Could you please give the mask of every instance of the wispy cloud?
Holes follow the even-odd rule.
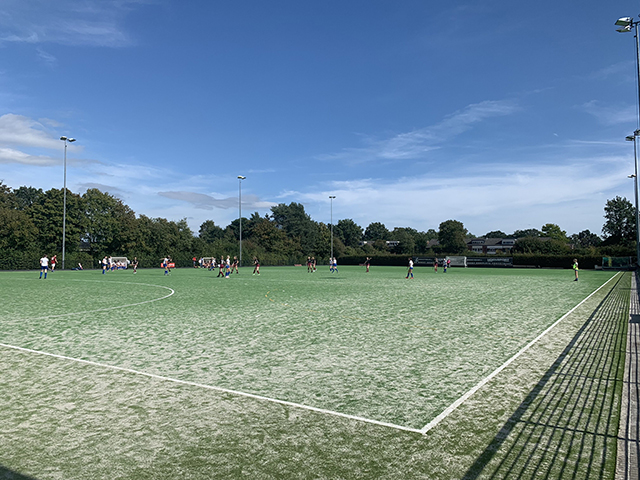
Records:
[[[37,51],[38,57],[46,64],[50,66],[55,66],[57,63],[57,58],[54,56],[50,54],[41,48],[38,48]]]
[[[0,115],[0,163],[7,164],[13,163],[38,167],[47,167],[61,164],[63,156],[63,144],[59,139],[60,123],[49,119],[35,120],[25,116],[13,114]],[[68,153],[67,162],[69,166],[88,165],[102,163],[95,160],[77,157],[77,153],[84,150],[83,145],[68,144]],[[55,154],[45,153],[54,150]]]
[[[62,164],[62,159],[41,155],[31,155],[15,149],[0,147],[0,164],[6,164],[13,163],[34,166],[50,166]]]
[[[631,187],[626,177],[630,170],[629,159],[625,157],[595,157],[589,158],[559,160],[542,167],[536,164],[482,164],[481,169],[470,172],[453,171],[434,178],[430,175],[416,176],[392,179],[365,178],[330,183],[317,190],[309,192],[285,191],[281,197],[302,203],[317,211],[325,211],[316,206],[327,204],[329,195],[337,196],[333,203],[334,218],[353,218],[365,228],[370,222],[379,221],[390,227],[407,226],[421,229],[436,228],[443,221],[451,218],[461,220],[474,234],[482,234],[495,227],[509,232],[533,224],[537,229],[546,223],[559,223],[565,229],[579,231],[589,227],[592,231],[599,231],[599,225],[593,225],[594,212],[601,212],[606,200],[614,191],[618,195],[621,188]],[[576,208],[574,216],[568,221],[566,211]]]
[[[212,210],[215,208],[223,209],[238,208],[238,197],[230,197],[219,199],[208,195],[195,192],[183,191],[167,191],[165,192],[158,192],[158,195],[174,200],[178,200],[192,204],[196,208],[208,210]],[[242,197],[242,205],[248,208],[268,208],[276,204],[269,202],[264,202],[254,195],[246,195]]]
[[[581,110],[593,116],[602,124],[608,126],[622,124],[635,124],[637,119],[636,107],[632,103],[628,102],[624,104],[616,105],[603,105],[594,99],[577,107]]]
[[[78,183],[77,186],[81,191],[85,191],[89,189],[97,189],[103,192],[107,192],[114,195],[118,194],[119,195],[125,192],[120,188],[115,186],[92,182],[87,182],[85,183]]]
[[[3,0],[3,13],[0,17],[0,26],[5,33],[0,36],[0,44],[15,43],[37,44],[52,43],[77,46],[123,47],[132,44],[132,39],[122,26],[122,18],[133,8],[147,2],[132,0],[100,0],[79,2],[64,0],[53,2],[46,0],[34,0],[27,2],[20,0]]]
[[[27,117],[13,114],[0,115],[0,145],[18,145],[26,147],[31,147],[51,149],[58,149],[60,146],[60,141],[49,132],[43,124]]]
[[[634,62],[618,62],[618,63],[607,66],[596,71],[591,73],[588,78],[599,80],[607,80],[613,77],[618,78],[634,78]]]
[[[437,124],[427,127],[396,135],[390,138],[384,139],[366,138],[364,147],[343,149],[341,152],[317,156],[321,160],[339,160],[356,163],[374,160],[385,160],[389,161],[421,158],[428,152],[439,149],[442,143],[471,129],[474,125],[494,117],[510,115],[519,109],[517,102],[510,100],[486,101],[469,105],[464,109],[453,113]]]

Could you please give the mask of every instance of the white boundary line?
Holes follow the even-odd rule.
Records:
[[[57,318],[76,315],[106,311],[131,307],[151,303],[162,300],[174,295],[175,291],[170,288],[165,286],[132,282],[110,281],[76,279],[70,281],[75,281],[105,283],[116,283],[130,285],[139,285],[155,287],[170,290],[171,293],[162,297],[154,299],[136,303],[104,308],[100,309],[69,313],[65,314],[50,315],[36,318],[40,319]]]
[[[315,412],[367,423],[390,428],[416,433],[421,433],[421,430],[417,429],[374,420],[296,403],[229,389],[188,381],[173,378],[121,367],[65,356],[11,345],[0,343],[0,347],[66,360],[109,369],[143,376],[169,382],[201,388],[234,395],[278,404]]]
[[[606,285],[621,273],[618,272],[583,300],[555,322],[537,337],[529,343],[499,367],[459,398],[419,431],[423,434],[425,434],[432,429],[459,407],[463,403],[502,371],[535,344],[561,322],[585,302]]]

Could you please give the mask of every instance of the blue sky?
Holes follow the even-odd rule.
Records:
[[[334,195],[333,219],[352,218],[363,227],[378,220],[389,228],[407,226],[426,231],[449,219],[460,220],[475,236],[499,229],[508,232],[555,223],[570,234],[586,229],[601,234],[605,201],[618,195],[633,199],[633,145],[623,139],[638,127],[634,35],[616,33],[614,23],[619,17],[639,15],[640,3],[631,1],[533,2],[490,0],[481,2],[391,1],[249,1],[242,2],[155,0],[0,0],[0,180],[12,187],[62,188],[63,135],[78,138],[68,149],[67,185],[76,193],[95,187],[119,197],[139,214],[176,220],[186,218],[195,233],[207,218],[224,227],[238,216],[238,174],[248,177],[242,183],[243,217],[257,211],[264,216],[275,203],[301,202],[315,221],[330,222],[329,195]]]

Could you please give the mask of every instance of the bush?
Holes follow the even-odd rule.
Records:
[[[406,266],[408,263],[408,255],[397,255],[390,254],[386,255],[374,255],[370,257],[372,266],[378,265],[389,266]],[[341,256],[338,260],[338,265],[359,265],[364,263],[366,259],[366,255],[353,255],[347,256]]]
[[[65,269],[70,270],[77,267],[78,263],[82,263],[83,269],[91,269],[95,267],[93,257],[89,254],[85,252],[76,252],[74,253],[66,254],[65,259]],[[59,267],[62,268],[62,264],[60,259]]]
[[[9,250],[4,252],[0,258],[0,270],[18,270],[39,269],[40,267],[39,259],[42,258],[40,254],[34,251],[16,251]]]
[[[578,260],[579,265],[581,269],[593,269],[597,265],[602,265],[602,256],[559,255],[525,254],[515,254],[513,257],[514,266],[532,266],[544,268],[572,268],[574,258]]]

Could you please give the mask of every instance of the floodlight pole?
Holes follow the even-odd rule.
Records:
[[[332,205],[333,199],[337,198],[334,196],[329,196],[331,204],[331,210],[330,208],[331,214],[331,251],[330,262],[330,264],[333,258],[333,229],[332,210]]]
[[[633,136],[627,137],[627,141],[631,137],[634,144],[635,179],[634,184],[636,207],[635,217],[636,223],[636,264],[640,269],[640,228],[638,212],[638,184],[637,179],[638,171],[637,138],[640,134],[640,37],[638,34],[638,27],[639,21],[634,21],[632,17],[623,17],[617,20],[615,24],[621,27],[617,31],[620,33],[626,33],[634,29],[634,36],[636,40],[636,67],[637,79],[638,95],[637,99],[639,103],[637,112],[638,114],[638,121],[637,128],[634,132]]]
[[[237,177],[239,181],[239,266],[242,267],[242,220],[241,199],[241,184],[242,180],[246,179],[246,176],[238,175]]]
[[[629,175],[629,177],[634,177],[635,210],[636,234],[636,245],[637,265],[640,266],[640,222],[638,200],[638,171],[637,138],[640,134],[640,128],[634,132],[634,134],[626,137],[626,141],[633,141],[634,145],[634,175]]]
[[[77,140],[65,136],[61,136],[60,140],[64,141],[64,147],[63,178],[63,222],[62,245],[62,270],[66,269],[65,268],[65,258],[66,236],[66,190],[67,192],[66,183],[66,168],[67,146],[67,142],[74,142]]]

